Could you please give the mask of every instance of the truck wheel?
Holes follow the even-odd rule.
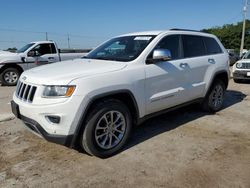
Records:
[[[118,100],[113,99],[109,99],[99,103],[94,106],[91,111],[87,117],[85,125],[85,129],[83,130],[82,135],[80,140],[80,144],[85,151],[89,154],[102,158],[106,158],[111,156],[117,153],[125,144],[129,138],[131,132],[132,126],[132,121],[130,112],[126,105],[122,102]]]
[[[211,88],[208,92],[202,104],[202,107],[204,111],[211,112],[215,112],[220,111],[223,105],[224,97],[226,88],[224,83],[220,80],[215,80]]]
[[[14,68],[7,68],[2,72],[1,77],[2,85],[7,86],[14,86],[16,85],[18,80],[20,76],[20,71],[18,69]]]

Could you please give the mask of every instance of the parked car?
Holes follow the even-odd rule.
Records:
[[[236,52],[234,51],[236,50],[231,49],[227,49],[229,56],[230,67],[231,66],[233,66],[240,58],[238,53]]]
[[[39,41],[37,42],[32,42],[26,45],[20,49],[15,53],[5,52],[0,54],[0,78],[2,85],[11,86],[16,85],[18,80],[20,76],[23,71],[34,67],[51,63],[83,57],[87,53],[60,53],[60,51],[57,47],[56,43],[52,41]]]
[[[13,96],[12,107],[13,113],[20,119],[35,133],[50,141],[72,147],[79,144],[88,154],[104,158],[115,154],[120,151],[130,137],[131,131],[134,127],[152,116],[193,103],[199,102],[205,111],[214,112],[219,111],[223,106],[224,94],[228,85],[229,75],[228,54],[218,39],[213,35],[194,31],[173,29],[174,30],[135,33],[123,35],[113,38],[98,47],[83,58],[75,60],[71,63],[66,61],[59,64],[53,64],[35,68],[24,72],[21,76],[16,90]]]
[[[250,51],[246,53],[241,60],[237,61],[234,65],[232,69],[233,76],[233,80],[237,83],[238,83],[244,80],[250,80]]]

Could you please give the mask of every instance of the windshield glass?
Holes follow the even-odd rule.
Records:
[[[155,36],[149,35],[151,36],[127,36],[115,38],[110,40],[102,45],[91,52],[86,56],[83,58],[94,59],[110,60],[117,61],[125,61],[123,62],[131,61],[138,57],[147,46],[153,39]]]
[[[28,44],[16,51],[18,53],[22,53],[26,51],[28,49],[36,43],[30,43]]]
[[[248,52],[244,55],[243,59],[250,59],[250,51]]]

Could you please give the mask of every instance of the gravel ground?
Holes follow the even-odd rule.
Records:
[[[93,157],[65,147],[48,142],[34,135],[25,129],[21,121],[11,118],[3,120],[0,124],[0,187],[99,187],[183,187],[187,188],[202,187],[223,187],[227,188],[234,187],[250,187],[250,108],[250,83],[236,84],[230,81],[223,110],[213,115],[200,112],[197,106],[190,106],[149,120],[135,129],[131,140],[123,151],[115,156],[104,160]],[[11,115],[9,102],[15,87],[0,87],[0,119]]]

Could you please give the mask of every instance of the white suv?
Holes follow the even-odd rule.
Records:
[[[172,30],[134,33],[115,37],[101,45],[81,59],[43,66],[26,71],[21,75],[16,91],[13,96],[12,107],[13,113],[19,118],[35,133],[50,141],[72,147],[78,144],[88,153],[102,158],[111,156],[120,151],[129,138],[132,128],[150,117],[193,102],[200,102],[205,110],[212,112],[220,110],[223,104],[224,94],[228,84],[229,74],[228,54],[218,39],[214,36],[209,34],[187,30],[173,29]]]
[[[250,80],[250,51],[246,53],[241,60],[237,61],[233,66],[232,68],[233,78],[236,83],[240,83],[242,81],[246,80]]]

